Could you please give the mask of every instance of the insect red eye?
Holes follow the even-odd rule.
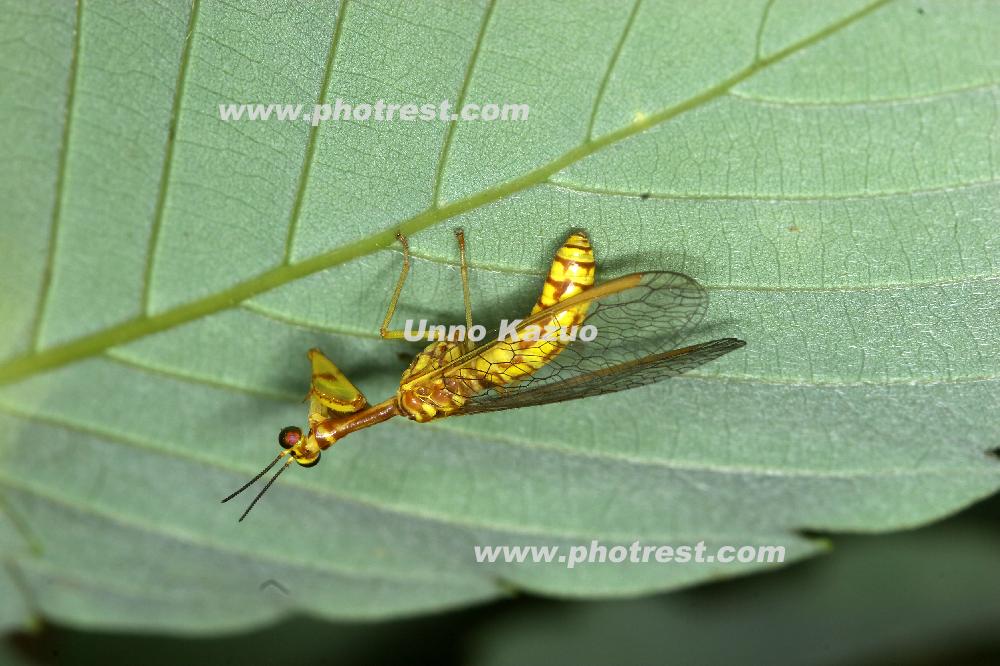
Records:
[[[283,448],[288,449],[293,447],[302,439],[302,433],[301,429],[295,426],[288,426],[281,430],[278,437],[279,445]]]

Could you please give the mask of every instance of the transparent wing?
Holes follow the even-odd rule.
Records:
[[[470,399],[461,413],[472,413],[501,410],[545,404],[610,393],[651,384],[683,373],[716,359],[729,352],[744,346],[746,342],[733,338],[725,338],[624,362],[601,370],[574,375],[564,379],[560,376],[568,373],[561,361],[561,355],[552,361],[553,366],[558,366],[557,379],[543,382],[537,382],[529,386],[534,378],[530,378],[513,387],[502,387],[490,389]]]
[[[584,324],[597,327],[596,338],[588,342],[579,339],[570,343],[557,355],[536,371],[511,383],[498,385],[468,398],[460,413],[472,413],[548,403],[618,391],[651,383],[680,374],[742,346],[744,342],[733,339],[718,340],[680,349],[673,349],[702,319],[707,308],[708,297],[704,289],[689,276],[672,272],[648,272],[624,276],[600,285],[528,318],[519,326],[519,331],[534,323],[547,321],[554,312],[587,301],[588,309]],[[446,378],[473,379],[469,361],[489,351],[496,357],[497,348],[510,351],[498,356],[509,358],[519,355],[530,360],[530,354],[512,342],[494,341],[467,352],[450,364],[437,370]],[[503,365],[490,367],[503,373]]]

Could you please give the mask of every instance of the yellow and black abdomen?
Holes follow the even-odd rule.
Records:
[[[589,303],[583,303],[562,310],[554,309],[551,315],[537,322],[542,336],[547,336],[551,339],[525,340],[525,330],[519,330],[519,340],[496,345],[472,361],[473,368],[483,375],[483,383],[488,386],[502,386],[519,380],[537,371],[562,351],[568,343],[564,338],[569,338],[585,319]],[[555,255],[541,293],[532,311],[534,315],[586,290],[595,283],[595,259],[593,250],[585,231],[576,231],[570,235]]]
[[[588,237],[582,230],[571,234],[555,256],[541,293],[532,311],[532,315],[563,300],[580,293],[593,285],[595,274],[595,256]],[[569,309],[562,312],[585,314],[586,305]]]
[[[569,342],[559,338],[569,336],[584,320],[590,303],[582,303],[562,310],[556,309],[536,323],[542,336],[548,334],[551,339],[525,339],[523,327],[518,329],[519,340],[484,344],[480,353],[461,363],[455,362],[475,348],[471,342],[438,342],[430,345],[416,357],[402,379],[397,401],[401,412],[409,418],[419,421],[426,421],[460,412],[468,398],[490,388],[504,387],[536,372],[562,351]],[[571,234],[555,256],[541,293],[532,311],[532,316],[580,293],[593,286],[595,271],[594,254],[587,235],[580,230]],[[443,373],[434,373],[439,368],[447,368]]]

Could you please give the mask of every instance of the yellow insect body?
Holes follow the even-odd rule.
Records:
[[[257,481],[285,456],[289,458],[258,494],[239,520],[245,517],[268,488],[294,460],[303,466],[317,465],[322,451],[352,432],[401,415],[420,423],[450,416],[538,405],[613,392],[648,384],[686,372],[745,345],[741,339],[725,338],[679,348],[673,348],[703,317],[708,303],[705,291],[690,276],[666,271],[635,273],[595,286],[595,255],[585,232],[573,232],[556,253],[539,297],[529,317],[504,330],[504,336],[478,344],[468,340],[433,342],[417,355],[403,375],[395,395],[373,406],[333,363],[317,349],[310,350],[312,377],[308,433],[292,425],[282,429],[278,438],[283,451],[254,478],[222,501],[228,501]],[[403,332],[388,329],[409,268],[409,250],[405,236],[397,236],[403,247],[403,269],[380,332],[384,338],[404,338]],[[464,238],[460,230],[456,234],[459,240],[467,331],[472,327]],[[595,342],[579,335],[579,329],[591,327],[598,333]]]
[[[571,335],[584,320],[590,303],[585,302],[575,306],[555,312],[545,321],[533,325],[537,327],[530,332],[538,341],[523,339],[517,342],[518,350],[498,346],[477,357],[474,366],[475,370],[484,374],[487,383],[497,386],[502,386],[534,372],[548,362],[565,347],[566,342],[560,340],[564,334]],[[586,234],[580,231],[570,235],[562,247],[557,251],[541,293],[531,313],[536,314],[590,288],[595,280],[595,259],[593,250]]]
[[[440,368],[449,366],[475,347],[467,341],[433,343],[417,356],[403,376],[398,394],[398,405],[405,416],[421,422],[450,415],[459,410],[466,404],[466,399],[488,388],[502,387],[536,371],[550,361],[568,343],[560,340],[560,334],[566,335],[583,322],[589,304],[584,303],[562,310],[555,311],[527,335],[510,345],[496,345],[451,368],[449,373],[427,380],[428,374]],[[595,263],[593,250],[585,233],[575,231],[557,252],[542,291],[532,311],[536,314],[591,287],[594,283]]]

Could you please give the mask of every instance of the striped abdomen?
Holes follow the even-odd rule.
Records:
[[[559,340],[560,332],[568,336],[573,328],[582,324],[590,304],[585,303],[561,310],[557,310],[540,322],[541,335],[550,334],[551,340],[527,340],[523,339],[484,347],[483,352],[461,366],[451,369],[447,374],[413,386],[407,386],[409,379],[446,365],[472,349],[471,343],[439,342],[431,344],[413,362],[403,378],[399,395],[399,404],[403,413],[415,420],[424,421],[452,414],[463,406],[466,398],[492,387],[502,387],[534,373],[559,354],[568,343]],[[555,256],[541,293],[532,311],[533,315],[593,286],[595,271],[594,254],[587,235],[580,230],[571,234]]]
[[[542,335],[549,333],[552,340],[524,340],[522,331],[520,340],[494,346],[472,362],[472,367],[482,375],[486,386],[502,386],[518,380],[537,371],[562,351],[568,343],[559,340],[560,333],[568,336],[574,327],[581,326],[590,303],[585,303],[562,310],[557,310],[549,317],[539,323]],[[541,293],[531,313],[535,314],[584,291],[593,285],[595,274],[595,260],[592,247],[586,234],[580,230],[571,234],[555,256]]]
[[[593,285],[595,273],[595,259],[592,247],[585,232],[577,231],[570,235],[555,256],[541,293],[532,311],[534,314],[572,296],[580,293]],[[577,325],[582,320],[588,306],[582,305],[562,311],[559,315],[574,312],[579,315],[578,322],[574,316]]]

